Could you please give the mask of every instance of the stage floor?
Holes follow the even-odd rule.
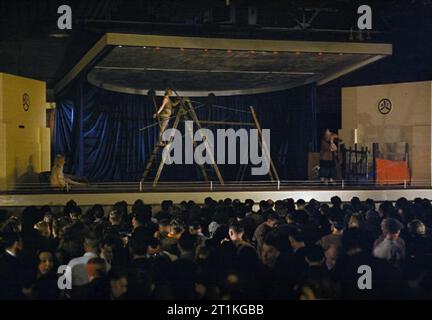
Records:
[[[206,182],[192,182],[160,183],[156,188],[149,184],[131,183],[117,184],[95,184],[82,187],[76,187],[66,191],[61,191],[38,185],[28,186],[0,193],[0,207],[19,207],[33,205],[40,206],[45,205],[60,206],[72,199],[82,206],[87,206],[95,204],[110,205],[123,200],[130,204],[141,198],[146,204],[159,205],[164,200],[168,199],[178,203],[185,200],[192,200],[198,203],[203,203],[205,198],[209,196],[216,200],[228,198],[244,200],[249,198],[257,201],[271,199],[275,201],[288,198],[309,200],[313,198],[321,202],[329,202],[331,197],[337,195],[344,201],[349,201],[352,197],[356,196],[363,200],[370,198],[378,202],[389,200],[394,201],[401,197],[411,200],[417,197],[432,199],[432,188],[428,187],[393,186],[355,185],[347,185],[339,183],[334,186],[323,186],[312,182],[287,182],[228,183],[223,186]]]

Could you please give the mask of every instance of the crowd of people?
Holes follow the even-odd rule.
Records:
[[[0,277],[0,299],[56,300],[179,299],[422,299],[432,298],[432,209],[431,200],[418,198],[411,201],[401,198],[394,202],[375,203],[370,199],[363,201],[356,197],[346,204],[336,195],[327,203],[289,199],[256,203],[252,200],[240,201],[236,199],[214,200],[209,196],[202,205],[186,201],[176,205],[168,200],[162,202],[159,211],[139,200],[130,206],[125,202],[116,203],[109,211],[99,204],[84,212],[74,201],[69,201],[59,213],[48,207],[27,207],[18,216],[5,210],[0,211],[1,236]],[[363,273],[365,265],[370,274]]]

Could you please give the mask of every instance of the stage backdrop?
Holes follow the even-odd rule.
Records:
[[[140,181],[147,160],[151,153],[157,138],[157,127],[141,132],[139,129],[155,122],[152,116],[155,111],[153,105],[147,96],[115,93],[94,87],[84,82],[76,84],[57,99],[53,148],[52,156],[58,153],[66,154],[68,161],[65,171],[80,176],[85,176],[91,181]],[[273,93],[243,96],[219,97],[214,98],[213,104],[248,112],[250,106],[254,106],[262,127],[271,129],[271,153],[281,180],[307,178],[307,160],[309,151],[316,151],[316,85],[309,85],[304,87]],[[252,122],[252,117],[248,113],[212,108],[205,106],[197,110],[200,119],[207,120],[243,121]],[[162,173],[161,181],[192,180],[200,179],[197,168],[186,170],[178,165],[170,165]],[[225,165],[221,170],[225,180],[236,180],[239,167],[232,165]],[[190,99],[207,103],[207,99],[191,97]],[[254,177],[255,180],[267,180],[269,176]],[[162,97],[156,97],[156,101],[159,106]]]

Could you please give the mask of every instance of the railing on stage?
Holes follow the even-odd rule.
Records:
[[[430,182],[426,180],[418,180],[396,184],[376,185],[373,181],[368,181],[360,183],[356,180],[338,180],[334,184],[326,185],[314,180],[284,180],[280,181],[252,181],[232,182],[226,181],[223,185],[215,181],[191,181],[161,182],[155,187],[152,182],[110,182],[90,183],[83,185],[69,185],[63,189],[51,187],[48,183],[21,183],[12,185],[8,185],[4,188],[0,189],[0,194],[37,194],[50,193],[54,194],[73,193],[102,193],[151,192],[162,192],[173,191],[178,192],[211,191],[270,191],[324,189],[338,190],[383,189],[414,189],[418,188],[427,189],[431,188]]]

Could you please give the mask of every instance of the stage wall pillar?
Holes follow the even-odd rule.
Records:
[[[11,188],[18,182],[38,182],[38,173],[50,170],[50,136],[49,131],[46,127],[46,86],[44,82],[3,73],[0,73],[0,189]]]

